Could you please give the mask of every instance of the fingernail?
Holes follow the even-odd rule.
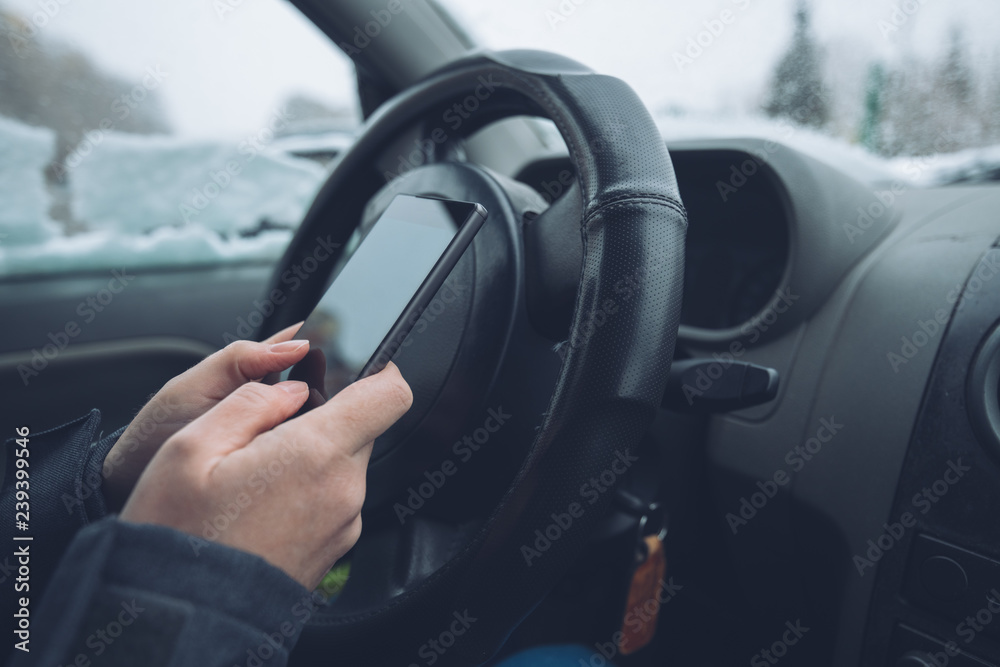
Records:
[[[292,325],[290,325],[281,331],[276,335],[282,335],[288,332],[292,332],[292,334],[297,333],[304,323],[304,320]]]
[[[273,344],[269,346],[269,351],[273,353],[284,354],[298,351],[304,347],[309,345],[309,341],[305,340],[291,340],[285,342]]]
[[[279,384],[277,386],[288,393],[294,395],[302,394],[308,390],[309,386],[306,382],[298,381],[287,381]]]
[[[310,400],[314,401],[318,407],[326,403],[326,397],[320,391],[315,388],[310,388]]]

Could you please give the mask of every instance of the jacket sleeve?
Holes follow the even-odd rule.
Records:
[[[5,444],[3,485],[0,489],[0,534],[8,539],[11,534],[29,535],[38,547],[39,556],[33,563],[35,573],[51,572],[76,532],[88,524],[104,517],[108,512],[101,490],[103,461],[126,427],[105,436],[97,433],[101,419],[99,410],[93,410],[86,415],[56,428],[37,433],[30,432],[22,439],[12,438]],[[30,512],[27,529],[18,529],[15,514],[16,507],[18,490],[27,490]],[[17,478],[17,458],[27,457],[26,478]]]
[[[103,460],[125,428],[102,438],[98,432],[100,413],[94,410],[86,415],[60,427],[37,433],[29,432],[25,437],[7,441],[4,450],[3,484],[0,488],[0,540],[3,546],[0,550],[0,613],[4,620],[0,627],[6,629],[12,622],[17,600],[25,594],[38,601],[59,560],[78,531],[88,524],[105,516],[107,511],[101,490]],[[9,641],[0,645],[0,663],[12,649]],[[28,557],[21,552],[25,547],[30,551]],[[28,570],[26,578],[21,571],[22,566]]]
[[[131,524],[109,517],[85,528],[76,536],[62,561],[34,617],[30,654],[17,651],[11,666],[84,664],[129,667],[136,665],[155,667],[258,665],[283,666],[304,625],[323,602],[317,593],[312,594],[282,571],[256,556],[160,526]]]
[[[17,600],[26,594],[33,600],[39,600],[52,574],[76,533],[85,526],[108,515],[101,489],[103,460],[124,431],[124,427],[106,436],[98,432],[101,421],[101,411],[92,410],[87,414],[59,427],[8,440],[3,449],[3,484],[0,488],[0,539],[4,545],[0,552],[0,612],[4,620],[0,628],[7,630],[18,607]],[[12,650],[10,641],[0,645],[0,663]],[[26,547],[30,553],[26,557],[22,552]],[[26,569],[27,577],[21,572],[22,565]]]
[[[98,431],[101,415],[95,410],[71,423],[7,442],[0,502],[0,593],[6,638],[15,638],[0,645],[0,664],[9,655],[13,665],[206,665],[283,665],[303,626],[321,602],[283,572],[251,554],[201,540],[164,527],[131,524],[109,517],[101,490],[103,461],[125,428],[104,437]],[[27,491],[29,515],[22,530],[16,517],[19,490]],[[27,627],[23,635],[12,632]]]

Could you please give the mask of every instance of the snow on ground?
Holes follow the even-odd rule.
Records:
[[[43,170],[52,158],[55,148],[55,133],[49,129],[28,126],[0,115],[0,248],[15,245],[40,243],[59,234],[59,228],[48,218],[51,199],[46,187]]]
[[[667,143],[683,141],[723,138],[758,138],[782,143],[853,176],[865,183],[874,184],[898,180],[915,187],[930,187],[962,182],[979,182],[1000,172],[1000,145],[925,156],[912,156],[886,159],[871,153],[859,145],[851,144],[814,130],[760,117],[662,116],[656,121]]]
[[[893,174],[888,168],[884,159],[869,152],[858,145],[852,145],[823,133],[785,121],[770,119],[758,116],[714,116],[705,114],[696,116],[688,115],[669,115],[657,117],[656,122],[667,143],[694,140],[737,138],[748,138],[768,140],[789,146],[817,160],[851,175],[865,183],[874,183],[893,179]]]
[[[860,146],[851,144],[823,133],[785,121],[769,119],[761,116],[739,116],[704,113],[695,114],[680,113],[655,116],[654,120],[668,146],[684,142],[704,140],[749,139],[769,140],[790,147],[852,176],[865,183],[878,183],[896,178],[884,159],[869,152]],[[543,121],[536,126],[550,150],[565,155],[566,148],[554,125]]]
[[[973,183],[982,181],[991,175],[995,180],[1000,173],[1000,144],[987,147],[970,149],[948,154],[939,154],[924,156],[894,158],[888,162],[888,166],[899,178],[909,180],[916,185],[928,187],[953,183]]]
[[[126,267],[131,270],[143,267],[177,266],[224,263],[234,261],[274,261],[281,255],[291,238],[292,232],[284,230],[271,231],[247,238],[223,239],[218,233],[196,225],[178,228],[165,227],[144,235],[124,234],[107,229],[53,238],[43,243],[12,248],[0,246],[0,276],[32,274],[47,274],[74,271],[95,271]]]
[[[182,141],[170,137],[114,134],[93,134],[65,160],[72,217],[87,230],[67,237],[49,218],[50,199],[42,172],[54,153],[54,134],[49,130],[33,128],[0,117],[0,235],[0,276],[108,269],[114,267],[174,266],[278,259],[291,237],[290,230],[270,230],[242,237],[239,233],[257,229],[263,221],[294,228],[301,220],[325,178],[325,170],[312,161],[290,157],[263,144]]]
[[[239,233],[257,229],[263,221],[293,227],[300,222],[327,174],[314,162],[289,156],[285,150],[311,151],[318,146],[343,150],[342,139],[319,141],[315,138],[279,140],[272,145],[181,140],[166,136],[94,134],[67,158],[70,206],[75,220],[87,230],[65,237],[61,224],[50,219],[52,200],[43,172],[55,151],[55,134],[49,129],[32,127],[0,116],[0,276],[74,271],[222,263],[236,261],[275,261],[291,239],[291,230],[273,230],[245,236]],[[898,179],[920,186],[975,179],[1000,167],[1000,146],[932,156],[884,160],[860,148],[811,130],[760,118],[718,118],[707,116],[661,116],[657,121],[666,142],[742,137],[769,139],[788,145],[870,184]]]

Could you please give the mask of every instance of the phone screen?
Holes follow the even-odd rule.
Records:
[[[314,388],[321,383],[325,387],[324,398],[328,398],[358,378],[396,323],[405,314],[415,322],[420,313],[406,313],[408,307],[456,237],[458,232],[478,208],[473,204],[404,195],[398,195],[362,239],[356,234],[341,257],[332,283],[296,336],[311,341],[310,355],[289,375],[294,379],[307,380]],[[460,255],[468,243],[451,251]],[[444,274],[437,276],[439,284],[447,277],[448,267]],[[452,257],[451,266],[458,260]]]

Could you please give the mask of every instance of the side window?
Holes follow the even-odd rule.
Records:
[[[351,142],[359,120],[350,60],[286,0],[171,0],[167,2],[136,2],[129,0],[0,0],[0,278],[104,269],[126,264],[131,268],[271,261],[280,255],[324,179],[331,160]]]

